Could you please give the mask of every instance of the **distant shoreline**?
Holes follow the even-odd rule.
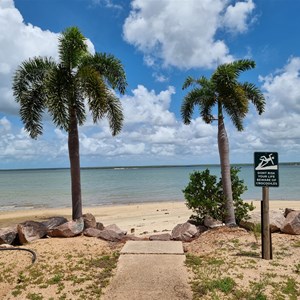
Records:
[[[81,167],[81,170],[86,170],[101,169],[105,170],[106,169],[145,169],[166,168],[176,168],[180,167],[184,168],[189,167],[220,167],[220,164],[185,164],[183,165],[147,165],[119,166],[109,166],[87,167]],[[71,168],[67,167],[54,167],[50,168],[27,168],[5,169],[0,169],[0,171],[23,171],[56,170],[68,170]],[[294,166],[300,166],[300,162],[280,162],[279,165]],[[230,165],[234,167],[245,166],[252,166],[255,164],[253,163],[233,163]]]

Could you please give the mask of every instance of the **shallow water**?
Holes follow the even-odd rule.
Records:
[[[212,174],[220,176],[220,166],[179,166],[178,167],[148,168],[139,167],[135,168],[83,169],[81,173],[82,181],[82,197],[84,206],[95,206],[111,204],[123,204],[136,202],[177,201],[183,201],[184,199],[182,191],[189,181],[189,174],[196,170],[202,170],[209,168]],[[46,169],[44,170],[10,170],[0,171],[0,210],[5,210],[44,207],[67,207],[71,205],[70,186],[70,175],[68,169]],[[283,200],[300,200],[300,165],[280,165],[279,174],[279,182],[280,186],[277,188],[270,188],[270,199]],[[244,180],[249,190],[243,194],[243,198],[261,200],[262,189],[254,186],[254,168],[250,165],[240,165],[241,171],[238,176]]]

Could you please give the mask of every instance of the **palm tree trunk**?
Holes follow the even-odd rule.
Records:
[[[225,211],[226,209],[225,224],[228,226],[236,226],[234,207],[232,192],[231,174],[230,170],[229,151],[229,144],[227,135],[224,123],[221,107],[219,107],[218,124],[218,144],[220,160],[221,168],[221,172],[223,192],[225,197]]]
[[[70,122],[68,135],[68,139],[69,157],[70,161],[71,183],[72,205],[72,219],[74,220],[78,219],[82,217],[82,209],[81,188],[80,167],[79,144],[78,128],[76,114],[74,108],[70,108]]]

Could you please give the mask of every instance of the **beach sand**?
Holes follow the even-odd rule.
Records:
[[[57,238],[49,238],[37,240],[23,247],[29,248],[37,253],[37,262],[31,267],[31,256],[23,251],[0,251],[0,265],[3,271],[0,275],[0,299],[8,300],[39,299],[101,299],[98,278],[100,278],[99,259],[120,250],[123,243],[110,243],[100,239],[81,236],[67,239]],[[253,294],[254,290],[253,282],[258,284],[263,284],[263,291],[270,299],[274,299],[272,295],[281,293],[281,299],[296,299],[282,293],[289,279],[297,282],[299,278],[300,244],[300,236],[296,236],[277,233],[272,235],[273,245],[273,260],[262,260],[260,256],[261,245],[253,233],[240,228],[233,228],[221,227],[204,233],[190,243],[185,243],[184,247],[189,255],[200,256],[204,265],[197,276],[190,270],[191,279],[199,277],[213,280],[220,275],[232,278],[236,283],[236,289]],[[136,236],[143,237],[166,230],[170,232],[176,224],[186,222],[191,214],[183,202],[150,203],[83,208],[84,213],[92,213],[98,221],[106,225],[115,223],[122,229],[129,232],[134,227]],[[10,211],[0,212],[0,228],[27,220],[42,220],[48,217],[62,215],[70,219],[71,215],[71,208],[64,209],[44,209],[20,211]],[[283,211],[287,208],[300,210],[300,201],[270,201],[270,209]],[[212,299],[212,294],[201,296],[201,299]],[[260,207],[260,202],[254,202],[257,211]],[[223,262],[220,266],[210,262]],[[295,293],[300,293],[300,284]]]
[[[97,221],[102,223],[106,226],[112,224],[117,224],[121,229],[130,233],[131,229],[134,229],[135,235],[148,235],[153,233],[170,231],[178,224],[186,222],[192,213],[186,206],[184,202],[171,202],[144,203],[108,206],[88,207],[83,207],[83,213],[92,213],[95,217]],[[28,220],[40,221],[53,216],[64,216],[71,220],[71,208],[61,208],[57,209],[32,209],[28,210],[0,211],[0,228],[7,227]],[[270,203],[270,209],[284,211],[285,208],[291,208],[296,210],[300,210],[300,201],[282,201],[272,200]],[[254,203],[256,210],[260,210],[260,202],[256,201],[246,200]]]

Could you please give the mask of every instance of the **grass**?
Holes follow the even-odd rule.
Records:
[[[277,244],[277,250],[273,254],[273,260],[262,260],[260,255],[261,247],[258,242],[243,241],[236,238],[223,243],[220,247],[216,247],[207,252],[200,255],[196,255],[189,251],[186,258],[186,265],[191,271],[193,275],[192,279],[190,283],[193,291],[193,300],[280,300],[295,300],[300,299],[300,264],[295,256],[294,264],[290,265],[285,264],[284,259],[295,255],[294,249],[300,247],[300,241],[292,242],[290,244],[282,243]],[[264,272],[259,271],[262,266],[264,267]],[[236,246],[234,249],[232,243]]]
[[[110,254],[104,253],[100,253],[94,256],[84,255],[84,253],[75,251],[71,254],[65,254],[66,261],[53,263],[56,259],[46,260],[41,259],[36,263],[28,267],[17,275],[14,280],[10,279],[12,286],[11,299],[15,298],[32,300],[55,299],[61,300],[68,299],[99,299],[102,293],[103,288],[107,286],[117,264],[119,253],[115,252]],[[46,288],[55,292],[56,296],[48,298],[44,296]],[[6,270],[6,279],[9,278],[9,270]],[[4,278],[0,277],[1,281]]]

